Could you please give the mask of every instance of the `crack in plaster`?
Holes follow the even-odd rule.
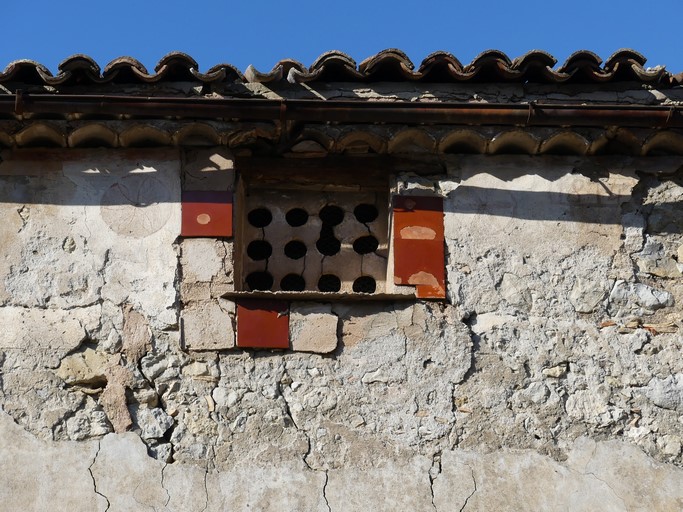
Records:
[[[594,444],[591,455],[584,468],[582,474],[591,476],[597,480],[605,484],[616,497],[621,501],[623,505],[625,510],[628,508],[624,499],[620,496],[616,492],[608,482],[604,480],[599,477],[594,473],[592,471],[588,471],[589,466],[594,459],[596,455],[598,446],[596,442]]]
[[[438,511],[435,501],[434,487],[434,483],[439,475],[440,475],[442,470],[441,463],[441,453],[440,451],[433,454],[432,459],[432,466],[428,473],[428,477],[430,482],[431,502],[433,507],[435,511]]]
[[[30,219],[30,210],[28,206],[24,204],[19,208],[17,209],[17,213],[21,219],[22,225],[17,234],[21,233],[26,227]]]
[[[131,496],[135,502],[137,504],[148,508],[155,512],[156,512],[156,508],[152,505],[148,505],[139,501],[136,496],[138,489],[143,485],[144,481],[140,481],[136,487],[135,488]],[[163,479],[163,474],[162,477]]]
[[[285,409],[285,413],[289,418],[297,431],[303,433],[306,439],[307,445],[307,450],[303,457],[303,462],[309,470],[314,471],[319,471],[310,466],[309,462],[307,460],[308,456],[312,453],[313,448],[310,436],[306,430],[301,428],[295,421],[290,409],[289,403],[282,388],[282,384],[278,384],[278,390],[283,400]]]
[[[165,492],[167,497],[165,502],[164,504],[164,508],[167,508],[169,503],[171,499],[171,497],[170,493],[168,489],[165,485],[165,471],[168,466],[167,462],[162,468],[161,473],[161,485]]]
[[[208,476],[208,468],[205,468],[203,481],[205,494],[205,502],[203,507],[200,512],[204,512],[208,509],[209,499],[208,486],[207,482]]]
[[[110,501],[105,495],[98,491],[97,487],[97,483],[92,469],[96,461],[101,449],[101,441],[97,440],[97,450],[95,454],[91,463],[88,468],[88,471],[92,480],[94,492],[98,495],[105,499],[107,505],[105,511],[106,512],[110,509],[111,505]]]
[[[474,322],[476,321],[477,315],[476,311],[472,311],[467,317],[461,320],[462,323],[466,328],[470,338],[471,343],[470,352],[471,357],[470,366],[462,378],[459,382],[454,382],[454,385],[459,385],[464,383],[469,380],[470,377],[476,373],[476,354],[480,349],[480,345],[481,341],[480,336],[475,333],[472,327]]]
[[[183,303],[181,293],[181,286],[183,281],[182,246],[177,238],[173,244],[173,249],[176,256],[176,266],[172,286],[175,293],[174,301],[172,307],[175,313],[175,330],[180,330],[180,323],[181,311],[183,308]]]
[[[307,450],[302,459],[304,464],[309,470],[314,471],[320,471],[315,469],[309,464],[309,463],[307,459],[311,455],[313,448],[313,446],[309,435],[304,431],[304,434],[306,438],[307,444]]]
[[[588,472],[584,474],[587,476],[591,476],[600,482],[604,484],[609,488],[613,495],[621,501],[624,508],[624,510],[628,510],[628,508],[624,499],[618,494],[616,492],[608,482],[598,477],[598,476],[591,472]]]
[[[465,500],[465,501],[459,512],[464,512],[464,511],[473,495],[477,492],[477,483],[476,481],[474,469],[468,464],[463,464],[466,466],[470,469],[471,475],[472,480],[474,487],[473,491],[470,494]]]
[[[111,249],[106,249],[103,256],[103,260],[102,265],[98,273],[102,276],[102,283],[100,287],[96,291],[96,295],[99,296],[101,301],[107,300],[113,303],[111,300],[102,298],[102,293],[104,289],[108,284],[107,275],[106,271],[111,259]],[[92,236],[88,227],[89,237],[93,237]],[[87,229],[87,222],[86,227]]]
[[[329,471],[325,470],[324,472],[325,476],[325,479],[322,490],[322,495],[324,500],[327,507],[328,512],[332,512],[331,506],[330,505],[326,494],[328,482],[329,482]]]
[[[278,391],[283,400],[285,409],[285,413],[289,418],[294,426],[297,430],[301,430],[292,416],[289,403],[282,388],[283,386],[280,382],[278,385]]]

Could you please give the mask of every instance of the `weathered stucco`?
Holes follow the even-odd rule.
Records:
[[[235,349],[235,307],[223,294],[234,289],[234,243],[230,240],[180,239],[181,185],[203,180],[183,172],[204,167],[177,150],[66,150],[59,160],[23,156],[19,163],[8,151],[0,165],[0,244],[0,365],[0,470],[4,474],[0,498],[11,509],[107,510],[220,510],[224,509],[293,510],[678,510],[682,508],[683,374],[681,315],[683,300],[683,187],[680,157],[650,158],[646,167],[626,157],[448,156],[433,174],[397,173],[392,190],[405,194],[437,194],[444,197],[448,301],[296,302],[291,305],[290,333],[293,352]],[[205,157],[235,177],[229,157],[206,150]]]

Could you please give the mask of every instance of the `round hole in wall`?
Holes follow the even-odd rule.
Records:
[[[377,218],[379,214],[378,209],[374,205],[370,204],[360,204],[354,208],[354,214],[358,222],[364,223],[368,223],[373,221]]]
[[[354,281],[353,286],[353,291],[359,293],[374,293],[376,289],[376,284],[375,279],[369,276],[361,276]]]
[[[307,247],[302,241],[294,240],[287,243],[284,248],[284,252],[287,257],[291,259],[299,259],[305,256],[307,252]]]
[[[362,255],[372,253],[376,251],[379,245],[378,239],[373,236],[369,235],[358,238],[353,242],[353,248],[355,252]]]
[[[249,224],[253,226],[258,228],[262,228],[268,226],[272,221],[272,214],[268,209],[264,208],[257,208],[250,211],[247,216]]]
[[[319,215],[320,218],[323,223],[330,226],[334,226],[339,224],[343,221],[344,217],[344,210],[337,206],[331,205],[327,205],[320,210]]]
[[[255,240],[250,242],[247,248],[247,255],[253,260],[258,261],[267,259],[271,256],[272,252],[272,248],[271,244],[264,240]]]
[[[250,273],[246,278],[246,282],[251,291],[257,291],[270,290],[273,285],[273,278],[271,274],[267,272],[263,271]]]
[[[338,239],[333,236],[321,236],[316,243],[316,247],[319,253],[326,256],[332,256],[340,252],[341,247],[341,243]]]
[[[308,220],[308,213],[304,209],[300,208],[295,208],[288,211],[285,217],[288,224],[293,227],[298,227],[304,225]]]
[[[318,283],[318,287],[319,291],[324,292],[338,292],[341,288],[341,280],[337,276],[330,274],[324,274],[319,278]]]
[[[281,280],[280,284],[280,288],[284,291],[303,291],[305,288],[305,281],[303,277],[299,275],[295,274],[288,274]]]

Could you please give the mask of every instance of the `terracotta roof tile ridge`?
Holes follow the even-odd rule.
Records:
[[[644,68],[647,60],[642,54],[632,49],[619,49],[610,56],[604,64],[604,68],[615,76],[619,76],[626,80],[640,81],[645,83],[665,80],[672,81],[666,70],[664,66],[659,66],[649,69]]]
[[[233,82],[274,83],[286,81],[293,83],[320,82],[395,82],[408,81],[456,83],[461,82],[532,82],[556,84],[569,83],[598,83],[631,81],[650,84],[655,83],[667,86],[683,84],[683,73],[673,76],[662,66],[645,69],[646,57],[632,49],[619,49],[604,62],[598,55],[588,50],[575,51],[562,65],[556,68],[557,60],[550,54],[541,50],[532,50],[512,60],[504,52],[494,49],[483,51],[465,66],[451,53],[440,51],[429,54],[417,68],[407,55],[399,49],[389,48],[368,57],[359,64],[348,54],[336,50],[323,53],[308,67],[293,59],[279,60],[269,72],[261,72],[251,65],[243,73],[230,64],[219,64],[202,73],[195,59],[183,52],[172,52],[161,58],[151,74],[136,58],[123,56],[112,60],[103,69],[89,56],[81,54],[72,55],[59,64],[57,74],[53,75],[47,67],[32,60],[19,60],[11,62],[0,74],[0,83],[33,86],[60,86],[110,84],[155,84],[160,82],[227,83]]]
[[[43,65],[33,60],[27,59],[21,59],[10,62],[7,66],[4,71],[0,72],[0,83],[14,81],[38,85],[42,85],[47,79],[54,78],[49,69]]]
[[[109,62],[105,67],[102,74],[103,81],[108,82],[124,82],[132,80],[134,82],[149,82],[152,77],[142,63],[133,57],[125,56],[121,56]]]
[[[419,78],[419,74],[413,72],[415,65],[403,51],[394,48],[390,48],[381,51],[367,58],[360,63],[358,67],[358,71],[365,76],[365,79],[371,81],[390,81],[415,80]]]
[[[417,73],[422,81],[438,82],[459,81],[463,80],[464,76],[462,63],[452,54],[444,51],[438,51],[430,54],[424,59],[418,69]]]
[[[263,73],[257,70],[253,65],[249,65],[244,74],[247,80],[247,81],[257,83],[268,83],[280,81],[287,78],[290,70],[294,69],[302,73],[307,73],[307,68],[300,62],[293,59],[284,59],[277,62],[270,72]]]
[[[326,52],[319,56],[313,63],[307,71],[302,71],[291,68],[286,79],[293,83],[302,83],[314,81],[328,81],[345,82],[350,81],[354,82],[363,80],[364,75],[358,71],[356,61],[346,53],[335,50]]]
[[[466,65],[463,71],[471,79],[476,79],[482,81],[493,81],[500,80],[504,81],[513,80],[518,80],[522,78],[522,73],[512,68],[512,62],[504,52],[494,49],[490,49],[482,52],[474,58],[470,64]]]

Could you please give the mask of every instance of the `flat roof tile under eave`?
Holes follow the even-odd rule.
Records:
[[[644,68],[646,58],[632,49],[622,49],[610,56],[605,63],[594,53],[587,51],[574,52],[558,69],[556,59],[546,52],[534,50],[512,60],[505,54],[497,50],[487,50],[476,57],[471,63],[464,65],[449,52],[436,52],[426,57],[418,67],[400,50],[388,49],[371,56],[359,64],[343,52],[333,51],[323,54],[309,67],[290,59],[280,60],[270,71],[262,72],[251,66],[243,73],[230,64],[220,64],[200,73],[196,60],[182,52],[173,52],[163,57],[151,74],[136,58],[120,57],[107,64],[103,69],[90,57],[80,54],[69,57],[58,66],[58,72],[55,76],[44,66],[34,61],[24,60],[11,62],[0,74],[0,85],[22,86],[49,86],[57,89],[74,85],[95,87],[100,84],[149,84],[183,82],[195,82],[199,84],[240,82],[271,83],[286,81],[294,83],[319,82],[379,82],[472,83],[528,82],[552,84],[636,82],[667,87],[683,84],[683,74],[673,75],[662,67]]]

